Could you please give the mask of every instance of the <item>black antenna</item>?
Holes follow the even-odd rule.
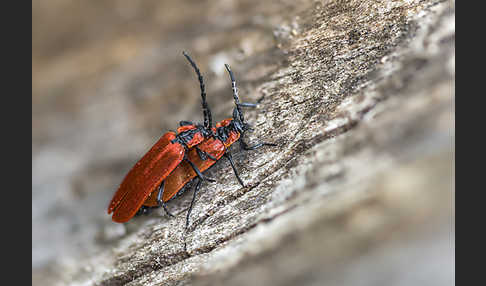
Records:
[[[241,104],[240,104],[238,96],[238,91],[236,86],[236,82],[233,74],[228,64],[225,64],[225,66],[230,76],[230,78],[232,82],[232,87],[233,95],[237,111],[238,111],[240,119],[241,122],[244,123],[244,119],[243,114],[240,107]]]
[[[210,129],[212,125],[212,119],[211,112],[206,100],[205,86],[203,81],[203,77],[201,74],[199,69],[195,63],[188,54],[184,51],[183,50],[183,55],[185,56],[192,66],[197,74],[200,85],[202,101],[202,105],[204,117],[204,127],[208,129]]]

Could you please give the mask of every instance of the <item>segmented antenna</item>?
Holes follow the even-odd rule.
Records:
[[[230,78],[232,82],[232,87],[233,95],[236,107],[239,114],[240,120],[243,124],[244,123],[244,119],[243,114],[240,107],[241,104],[240,104],[238,96],[238,91],[236,86],[236,82],[233,73],[230,68],[228,64],[225,64],[225,68],[226,68],[229,74]]]
[[[205,86],[203,81],[203,77],[201,74],[199,69],[195,63],[188,54],[184,51],[183,50],[183,54],[190,63],[191,65],[194,69],[198,77],[199,82],[200,84],[202,103],[203,112],[204,116],[204,127],[208,129],[211,128],[212,124],[212,119],[211,112],[206,100]]]

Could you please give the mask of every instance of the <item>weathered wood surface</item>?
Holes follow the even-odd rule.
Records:
[[[454,160],[455,2],[430,1],[280,1],[175,2],[132,4],[68,4],[63,8],[49,2],[34,3],[33,73],[33,285],[454,285]],[[246,152],[234,148],[234,158],[247,188],[239,186],[226,160],[207,172],[217,183],[203,185],[192,213],[190,230],[184,235],[185,212],[193,192],[187,192],[168,206],[178,217],[170,219],[161,211],[122,225],[112,223],[105,207],[127,170],[165,131],[176,128],[179,119],[201,121],[198,85],[194,73],[180,53],[184,49],[192,54],[205,76],[209,102],[218,121],[232,114],[231,86],[222,63],[230,63],[237,77],[242,100],[260,102],[260,109],[246,112],[256,129],[247,139],[279,142],[279,147]],[[51,20],[50,12],[80,10],[80,18],[65,13]]]

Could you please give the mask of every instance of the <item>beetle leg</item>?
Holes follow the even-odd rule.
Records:
[[[200,180],[204,180],[212,182],[216,182],[214,181],[216,180],[209,177],[204,176],[201,172],[193,162],[186,158],[185,159],[191,166],[196,173]]]
[[[205,153],[209,159],[214,160],[212,161],[216,161],[219,160],[215,157],[214,157],[210,154],[205,152]]]
[[[193,199],[192,197],[191,203],[186,216],[186,223],[185,227],[187,231],[187,229],[189,225],[189,220],[192,209],[195,201],[196,195],[200,188],[200,186],[202,182],[201,180],[198,180],[193,195]]]
[[[145,206],[141,206],[140,208],[135,215],[136,216],[144,215],[148,215],[151,211],[152,209],[149,207]]]
[[[194,125],[193,122],[189,121],[180,121],[179,124],[181,126]]]
[[[135,215],[135,216],[139,216],[143,214],[145,207],[146,206],[141,206],[140,208]]]
[[[240,145],[242,149],[247,150],[255,150],[263,146],[276,146],[278,145],[274,143],[262,142],[258,143],[252,146],[249,146],[247,143],[242,140],[240,140]]]
[[[171,217],[175,217],[174,215],[169,212],[166,206],[165,202],[162,202],[161,204],[163,208],[167,215],[169,215]]]
[[[206,152],[201,150],[197,146],[195,147],[198,154],[201,159],[202,160],[204,161],[208,158],[212,160],[217,161],[217,158],[214,157],[210,154]]]
[[[164,189],[164,180],[159,187],[158,189],[157,202],[160,205],[158,206],[162,206],[167,215],[174,217],[174,215],[169,212],[164,201],[162,200],[162,196]]]
[[[201,151],[199,147],[198,149],[197,145],[195,148],[197,153],[201,159],[202,160],[204,161],[207,160],[208,157],[206,152]]]
[[[237,104],[242,107],[249,107],[254,108],[258,107],[258,104],[256,103],[246,103],[242,102]]]
[[[242,186],[242,187],[246,187],[245,186],[243,182],[239,176],[238,172],[236,168],[232,159],[232,155],[228,152],[224,153],[224,155],[227,159],[228,159],[237,179]]]

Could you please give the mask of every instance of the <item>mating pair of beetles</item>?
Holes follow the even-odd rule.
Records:
[[[252,130],[250,125],[245,122],[241,107],[254,107],[258,105],[251,103],[240,103],[239,101],[235,78],[229,66],[225,64],[232,83],[232,89],[235,106],[232,118],[222,120],[213,127],[211,112],[206,100],[205,88],[202,76],[196,64],[187,53],[183,53],[197,74],[200,85],[204,120],[204,124],[197,124],[187,121],[181,121],[176,133],[171,131],[164,134],[146,154],[135,164],[125,177],[112,199],[108,207],[108,215],[113,212],[112,221],[121,223],[126,222],[136,215],[148,213],[152,208],[162,206],[168,215],[173,216],[167,209],[165,204],[183,190],[184,186],[193,179],[197,180],[192,200],[186,218],[186,228],[188,227],[190,214],[198,191],[203,181],[216,181],[201,174],[224,156],[228,159],[238,181],[245,188],[244,184],[239,176],[228,147],[239,140],[242,150],[254,150],[263,146],[276,146],[276,144],[263,142],[250,146],[242,140],[244,133]]]

